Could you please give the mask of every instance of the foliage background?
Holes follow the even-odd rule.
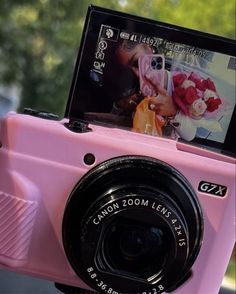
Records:
[[[236,7],[235,0],[142,0],[76,0],[0,0],[0,84],[8,87],[15,86],[20,90],[20,101],[19,112],[25,107],[47,110],[63,116],[71,82],[85,17],[88,5],[92,4],[126,12],[202,31],[235,39],[235,21]],[[235,275],[235,254],[228,271],[231,276]]]
[[[42,0],[0,0],[0,84],[11,86],[16,85],[20,91],[21,95],[20,111],[24,107],[30,107],[38,109],[44,109],[58,114],[63,115],[73,73],[74,66],[88,4],[92,4],[126,12],[211,33],[235,39],[235,0],[210,0],[206,1],[200,0],[121,0]]]

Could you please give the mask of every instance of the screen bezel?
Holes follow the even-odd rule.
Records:
[[[162,38],[174,42],[184,44],[203,49],[236,57],[236,44],[235,40],[190,29],[145,18],[91,5],[88,9],[83,32],[72,81],[65,113],[65,117],[71,119],[83,119],[83,112],[75,111],[75,104],[78,96],[76,95],[79,85],[78,81],[83,73],[80,72],[81,64],[83,62],[84,52],[88,55],[89,53],[94,54],[96,47],[101,25],[105,25],[118,28],[121,30],[126,30],[131,27],[133,32],[136,32],[146,35],[155,36],[158,30],[158,38]],[[224,142],[225,143],[217,143],[213,141],[208,141],[204,140],[204,147],[231,156],[236,157],[236,144],[234,139],[233,141],[234,128],[236,121],[236,106],[235,106]],[[198,146],[201,146],[201,139],[190,142]],[[98,37],[96,38],[91,38],[91,35]]]

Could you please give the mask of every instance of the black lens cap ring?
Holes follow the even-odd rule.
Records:
[[[66,207],[63,220],[63,243],[68,260],[75,271],[89,286],[101,293],[135,293],[150,292],[153,288],[158,293],[174,289],[181,279],[188,274],[195,260],[200,249],[203,231],[203,223],[200,205],[193,189],[184,176],[171,166],[161,161],[152,158],[140,156],[123,156],[108,160],[94,167],[80,180],[70,195]],[[142,270],[135,269],[140,263]]]

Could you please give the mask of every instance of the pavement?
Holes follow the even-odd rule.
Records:
[[[54,283],[50,281],[40,279],[19,274],[12,272],[1,270],[0,271],[0,294],[61,294],[61,292],[55,288]],[[222,288],[219,294],[236,294],[236,291],[223,288]],[[193,294],[195,293],[190,293]],[[208,293],[203,293],[206,294]]]

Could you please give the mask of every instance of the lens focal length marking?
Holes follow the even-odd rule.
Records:
[[[87,268],[87,271],[91,280],[95,281],[98,287],[104,292],[110,294],[118,294],[120,293],[116,291],[106,283],[102,280],[99,279],[99,274],[97,274],[95,268],[91,266]],[[165,289],[163,285],[161,284],[160,284],[155,287],[152,288],[151,293],[150,291],[138,292],[135,294],[157,294],[162,293]]]
[[[98,275],[93,267],[89,267],[88,266],[87,271],[89,275],[92,280],[95,280],[96,283],[99,288],[105,292],[109,294],[120,294],[116,291],[112,289],[114,288],[110,287],[109,286],[109,285],[105,283],[101,280],[98,277]]]

